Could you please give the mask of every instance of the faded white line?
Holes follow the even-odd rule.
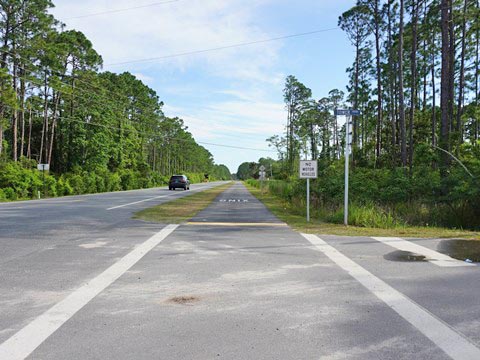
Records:
[[[123,194],[132,192],[136,192],[140,193],[145,192],[161,189],[166,189],[163,187],[158,187],[160,188],[155,188],[139,189],[119,191],[99,193],[93,193],[77,195],[70,195],[51,198],[38,199],[26,200],[22,200],[7,202],[1,202],[0,206],[7,205],[12,205],[19,204],[32,205],[46,203],[55,203],[59,201],[69,202],[78,201],[84,201],[82,200],[75,200],[76,198],[81,197],[101,197],[110,195],[115,194]]]
[[[350,259],[318,237],[311,234],[302,234],[302,235],[335,263],[346,271],[366,288],[416,328],[453,359],[457,360],[476,360],[480,359],[480,349],[470,341],[463,335],[406,296],[401,293]]]
[[[163,195],[150,198],[138,201],[120,205],[112,207],[106,209],[107,211],[129,206],[153,200],[160,198],[163,198],[179,194],[185,194],[184,192],[179,192],[177,193],[172,193],[168,195]],[[202,190],[207,186],[200,186],[190,191],[186,193],[186,194],[198,191]]]
[[[145,202],[161,198],[167,197],[169,195],[160,195],[162,196],[158,196],[142,200],[125,204],[105,209],[107,210],[111,210],[128,206]]]
[[[474,264],[468,263],[455,259],[454,259],[449,256],[425,247],[403,239],[395,237],[371,237],[374,239],[392,247],[398,249],[402,251],[406,251],[414,253],[425,256],[426,260],[438,266],[445,267],[454,267],[477,266]]]
[[[133,250],[102,273],[75,291],[34,320],[0,345],[0,359],[5,360],[11,360],[24,359],[28,356],[51,335],[75,314],[100,293],[109,286],[147,254],[176,229],[179,225],[167,225],[166,227]]]

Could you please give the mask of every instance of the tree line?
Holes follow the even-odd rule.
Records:
[[[346,95],[337,89],[333,90],[325,97],[318,100],[312,99],[312,91],[293,76],[287,77],[284,92],[287,114],[287,128],[285,136],[275,136],[269,139],[270,144],[279,150],[280,158],[291,164],[303,153],[308,153],[311,158],[324,157],[335,159],[341,155],[344,128],[340,127],[333,115],[333,109],[345,106],[361,110],[363,114],[352,118],[354,162],[376,167],[403,167],[411,169],[415,164],[415,152],[427,145],[440,156],[437,165],[446,171],[454,160],[447,152],[457,155],[479,146],[480,124],[480,9],[480,0],[418,0],[360,1],[339,17],[339,26],[346,34],[354,49],[353,63],[347,70],[349,77]]]
[[[334,89],[320,99],[313,99],[311,90],[293,75],[286,77],[284,96],[287,120],[285,133],[267,138],[268,144],[278,150],[279,162],[274,178],[296,181],[299,159],[319,159],[320,175],[330,179],[320,178],[314,186],[319,206],[330,207],[334,213],[340,209],[341,203],[338,193],[342,193],[342,158],[345,148],[345,122],[334,115],[334,109],[349,108],[361,110],[362,114],[351,118],[352,178],[361,192],[353,191],[352,201],[358,205],[373,203],[384,212],[401,212],[404,220],[410,212],[417,215],[418,224],[434,223],[452,226],[480,227],[480,20],[480,0],[359,0],[354,6],[340,15],[338,23],[354,49],[353,64],[346,69],[349,79],[345,92]],[[418,213],[414,208],[422,208],[427,215]]]
[[[347,70],[350,76],[348,101],[355,107],[363,111],[364,116],[354,119],[353,146],[362,150],[357,156],[366,157],[378,165],[399,166],[412,168],[415,164],[415,153],[417,145],[426,144],[440,152],[438,164],[444,177],[452,161],[451,152],[458,155],[469,146],[478,146],[480,123],[479,117],[480,75],[479,47],[480,41],[480,3],[476,0],[431,0],[369,1],[361,0],[352,8],[342,14],[339,19],[339,25],[346,33],[355,50],[355,58],[351,67]]]
[[[21,166],[32,166],[38,163],[48,163],[53,174],[89,172],[134,173],[137,178],[157,178],[175,173],[208,173],[211,177],[229,178],[230,174],[225,166],[215,165],[211,153],[195,141],[182,119],[166,117],[162,110],[163,103],[154,91],[128,72],[119,74],[101,71],[103,60],[84,34],[75,30],[64,30],[64,25],[47,11],[55,5],[49,0],[5,0],[0,3],[0,165],[12,162]],[[8,181],[4,179],[3,187],[9,186]]]

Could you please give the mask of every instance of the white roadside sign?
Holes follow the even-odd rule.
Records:
[[[300,172],[299,174],[301,179],[306,179],[317,178],[318,176],[318,172],[317,161],[315,160],[307,161],[301,160],[300,163]]]
[[[49,171],[49,164],[38,164],[37,167],[38,170],[43,171]]]
[[[302,179],[307,179],[307,199],[306,197],[307,203],[307,222],[311,221],[310,220],[310,179],[316,179],[318,176],[318,168],[316,160],[301,160],[300,162],[299,177]]]

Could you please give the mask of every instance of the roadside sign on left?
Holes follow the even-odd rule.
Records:
[[[43,171],[49,171],[49,164],[38,164],[37,167],[38,170]]]
[[[41,171],[42,171],[43,185],[43,189],[44,197],[46,197],[46,190],[45,175],[45,171],[49,171],[49,164],[38,164],[37,167],[38,170]],[[38,197],[40,200],[40,191],[38,191]]]

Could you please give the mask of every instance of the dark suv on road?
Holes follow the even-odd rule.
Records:
[[[169,190],[174,190],[177,188],[182,188],[185,190],[189,190],[190,188],[190,183],[188,179],[185,175],[174,175],[170,178],[169,183]]]

